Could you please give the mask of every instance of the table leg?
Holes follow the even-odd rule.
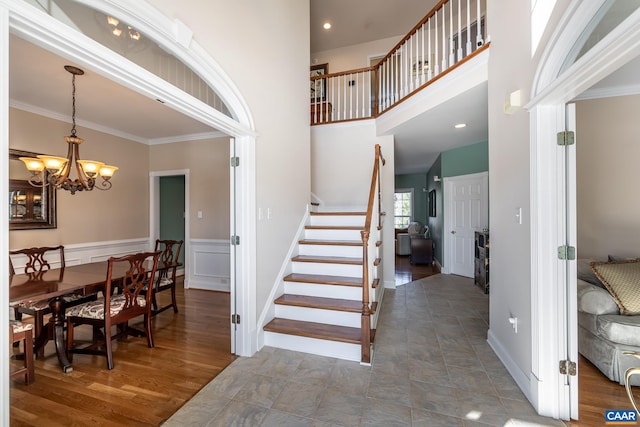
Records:
[[[69,373],[73,371],[72,365],[68,358],[66,347],[66,341],[64,336],[65,314],[65,303],[61,296],[51,300],[49,303],[52,313],[49,326],[53,328],[53,336],[57,355],[61,368],[64,373]]]

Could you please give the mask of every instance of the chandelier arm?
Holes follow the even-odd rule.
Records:
[[[75,142],[69,142],[70,146],[73,145],[73,156],[71,159],[75,165],[79,183],[80,183],[83,188],[90,191],[93,187],[93,182],[84,172],[81,166],[78,162],[79,158],[79,143]]]

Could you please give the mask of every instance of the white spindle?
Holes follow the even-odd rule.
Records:
[[[476,42],[476,46],[477,48],[483,45],[483,42],[481,32],[481,11],[480,0],[477,0],[477,19],[476,23],[477,31]]]
[[[449,4],[450,15],[449,30],[449,66],[453,66],[455,62],[454,48],[453,39],[453,2],[452,0]]]
[[[438,14],[437,11],[434,15],[435,22],[434,22],[435,44],[435,56],[434,61],[435,63],[435,67],[434,71],[435,75],[439,74],[439,45],[438,36],[439,32],[438,25]]]
[[[471,0],[467,0],[467,30],[466,35],[467,33],[466,42],[466,55],[470,55],[472,53],[471,36],[471,17],[470,13],[471,5]]]
[[[427,23],[428,25],[428,55],[427,53],[428,58],[428,62],[429,66],[427,72],[428,72],[427,77],[428,80],[431,80],[432,76],[432,69],[434,66],[433,61],[430,59],[432,58],[431,53],[431,18],[429,18]],[[437,65],[437,61],[435,61],[436,63]]]
[[[457,57],[457,61],[459,61],[463,58],[462,39],[462,22],[461,17],[462,13],[461,4],[461,0],[458,0],[458,14],[457,12],[458,18],[458,34],[457,38],[458,42]]]
[[[369,71],[367,75],[368,76],[367,81],[367,88],[368,88],[370,92],[368,98],[367,107],[362,107],[364,108],[362,109],[367,108],[368,110],[368,115],[365,114],[365,116],[372,116],[371,95],[375,90],[372,86],[371,81],[372,71]]]
[[[353,86],[351,82],[354,80],[352,79],[353,75],[354,74],[350,73],[348,82],[350,90],[349,91],[349,117],[350,119],[354,118],[353,115],[353,111],[354,107],[353,102]]]
[[[446,37],[446,3],[444,4],[442,8],[442,17],[441,21],[442,25],[442,71],[444,72],[447,68],[447,60]]]
[[[424,35],[425,31],[425,24],[423,23],[421,27],[421,31],[422,41],[421,45],[422,49],[421,51],[422,65],[422,70],[420,79],[420,84],[424,84],[425,80],[424,71],[428,63],[428,61],[425,56],[425,39]]]

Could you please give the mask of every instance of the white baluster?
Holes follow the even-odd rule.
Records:
[[[442,25],[442,71],[444,72],[448,68],[447,64],[447,60],[446,37],[446,16],[445,12],[446,4],[442,6],[442,17],[441,21]]]
[[[467,30],[466,35],[467,33],[466,42],[466,55],[470,55],[472,53],[471,34],[471,17],[470,13],[471,5],[471,0],[467,0]]]
[[[457,61],[459,61],[463,58],[462,37],[462,24],[461,17],[462,13],[461,4],[461,0],[458,0],[458,34],[457,38],[458,42],[457,57]]]
[[[349,90],[349,118],[351,119],[355,118],[353,116],[353,107],[354,109],[353,100],[353,86],[351,82],[354,80],[352,79],[353,75],[352,72],[349,76],[348,84]]]
[[[438,25],[438,15],[437,11],[434,15],[435,22],[434,22],[435,44],[435,59],[434,57],[435,67],[434,72],[436,76],[437,75],[439,74],[439,45],[438,36],[439,32]]]
[[[455,48],[453,41],[453,2],[452,0],[449,4],[450,15],[449,30],[449,66],[453,66],[455,62],[455,56],[454,52]]]
[[[421,53],[422,63],[422,70],[420,80],[420,85],[424,84],[425,80],[425,76],[424,73],[425,67],[428,62],[425,56],[425,40],[424,36],[425,30],[425,24],[423,23],[421,27],[421,31],[422,41],[421,45],[422,47]]]
[[[481,47],[484,43],[481,33],[481,11],[480,0],[477,0],[477,19],[476,26],[477,28],[476,45],[477,48]]]
[[[428,36],[428,64],[429,64],[427,72],[427,79],[431,81],[432,75],[432,69],[434,65],[432,60],[430,59],[432,58],[431,53],[431,18],[429,18],[427,24],[428,32],[427,30]],[[437,60],[436,63],[437,65]]]

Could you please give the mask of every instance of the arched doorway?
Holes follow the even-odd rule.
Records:
[[[0,157],[6,165],[8,158],[8,142],[9,32],[56,53],[62,55],[122,85],[153,99],[161,99],[172,108],[236,138],[236,155],[246,159],[236,171],[236,185],[242,195],[255,195],[255,136],[252,119],[244,101],[229,79],[211,57],[193,41],[181,44],[174,36],[175,24],[145,2],[109,1],[78,1],[94,8],[126,17],[140,29],[154,35],[154,41],[170,51],[193,69],[211,86],[215,88],[231,112],[233,119],[187,96],[168,83],[130,62],[66,25],[37,10],[26,2],[11,0],[0,0],[0,95],[3,100],[0,104],[0,128],[5,130],[0,136]],[[236,285],[232,303],[236,313],[246,320],[236,328],[235,354],[250,355],[256,351],[256,340],[251,338],[251,325],[255,323],[255,296],[250,286],[255,286],[255,232],[255,218],[247,212],[254,212],[254,198],[245,196],[238,199],[232,208],[231,228],[243,237],[243,246],[232,246],[232,280]],[[9,424],[9,382],[2,380],[2,402],[3,424]],[[3,186],[0,192],[0,219],[8,223],[8,188]],[[8,253],[9,247],[7,232],[2,234],[0,249]],[[0,310],[0,324],[8,325],[8,310]],[[0,371],[2,379],[8,379],[8,364],[4,363]],[[0,300],[8,301],[8,287],[0,289]],[[8,272],[8,261],[5,257],[0,263],[1,271]],[[0,329],[0,339],[8,340],[7,327]],[[3,360],[8,360],[8,348],[2,347],[0,354]],[[0,179],[8,180],[7,168],[1,168]],[[181,27],[182,34],[189,34],[188,29]]]
[[[549,379],[538,383],[540,387],[536,392],[538,413],[564,419],[576,418],[578,414],[577,377],[561,375],[558,369],[558,360],[577,361],[576,260],[569,258],[559,262],[558,248],[565,245],[576,247],[576,228],[575,195],[576,191],[575,146],[564,149],[558,149],[558,132],[570,130],[573,119],[571,109],[565,105],[578,95],[640,54],[640,14],[637,10],[576,60],[576,47],[584,42],[585,29],[593,29],[594,20],[610,2],[602,0],[594,2],[572,2],[564,16],[562,29],[549,42],[538,67],[532,90],[532,99],[526,106],[530,113],[531,171],[531,218],[532,324],[537,326],[532,337],[533,370],[538,378]],[[568,56],[576,61],[566,65]]]

